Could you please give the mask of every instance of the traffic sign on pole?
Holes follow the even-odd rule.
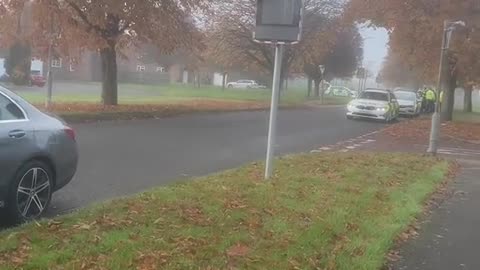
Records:
[[[275,44],[275,59],[273,77],[273,82],[271,106],[268,139],[266,163],[265,175],[265,179],[270,179],[274,171],[273,164],[275,152],[276,131],[278,106],[280,94],[280,84],[282,69],[282,63],[285,44],[294,44],[300,41],[301,37],[303,16],[303,0],[257,0],[256,28],[253,35],[256,42]]]
[[[258,42],[282,44],[293,44],[299,42],[301,38],[303,17],[303,0],[257,0],[256,25],[254,32],[254,39]]]

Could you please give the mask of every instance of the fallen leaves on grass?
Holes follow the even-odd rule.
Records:
[[[181,217],[186,221],[191,224],[194,224],[200,226],[207,226],[211,224],[211,220],[203,213],[202,209],[201,209],[197,207],[192,207],[184,206],[182,207],[181,208]]]
[[[171,256],[168,253],[160,251],[154,251],[156,252],[151,252],[147,254],[145,254],[140,252],[135,260],[137,270],[156,270],[161,268],[160,266],[166,264]]]
[[[428,140],[430,135],[431,121],[429,118],[422,118],[413,120],[401,122],[385,129],[383,133],[392,137],[401,139],[403,138],[424,140]],[[441,136],[444,138],[456,140],[480,143],[480,124],[470,123],[447,122],[442,124],[441,129]]]
[[[267,103],[251,101],[235,101],[213,100],[191,100],[187,101],[179,101],[174,103],[162,104],[123,104],[116,106],[107,106],[95,103],[56,103],[51,106],[49,111],[60,115],[68,121],[85,121],[108,120],[128,120],[148,118],[156,118],[167,117],[186,113],[199,112],[216,112],[231,111],[254,110],[263,110],[269,107]],[[36,106],[42,110],[46,110],[44,106],[37,104]]]
[[[21,267],[27,262],[30,257],[31,245],[30,240],[25,236],[21,236],[18,247],[13,251],[8,253],[0,253],[0,262],[7,262],[7,261],[11,264],[16,267]]]
[[[224,206],[226,208],[231,210],[234,209],[243,209],[248,207],[246,203],[244,201],[235,199],[229,199],[225,201]]]
[[[245,245],[239,243],[231,247],[227,250],[227,256],[230,257],[243,257],[247,255],[249,253],[250,249],[250,248]]]
[[[277,162],[277,179],[269,182],[252,180],[259,165],[249,166],[170,187],[161,188],[130,198],[117,200],[93,209],[59,218],[59,222],[40,221],[41,227],[32,224],[17,228],[14,237],[4,232],[0,248],[0,263],[8,269],[228,269],[356,269],[377,269],[384,261],[387,252],[381,243],[392,242],[401,228],[405,228],[420,208],[425,194],[411,191],[419,185],[424,186],[418,190],[432,191],[447,170],[446,164],[436,159],[411,155],[395,154],[308,154],[283,158]],[[329,181],[323,173],[338,171],[338,181]],[[31,241],[23,242],[23,235],[32,235]],[[405,200],[414,201],[416,205],[405,204]]]

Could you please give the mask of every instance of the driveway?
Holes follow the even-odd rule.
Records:
[[[264,112],[239,112],[233,113],[191,115],[166,119],[116,122],[105,122],[76,125],[77,134],[81,157],[77,174],[72,183],[62,190],[55,194],[49,216],[65,213],[73,209],[86,206],[92,203],[107,200],[111,198],[137,193],[152,187],[164,185],[193,176],[200,176],[238,166],[253,161],[263,159],[265,155],[268,113]],[[279,112],[278,139],[277,153],[283,154],[309,151],[321,145],[331,144],[367,133],[382,127],[381,123],[345,120],[344,108],[323,108],[319,109],[283,110]]]

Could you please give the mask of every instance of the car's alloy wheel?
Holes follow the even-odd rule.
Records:
[[[22,168],[17,176],[11,191],[12,192],[9,204],[10,211],[14,222],[23,222],[33,220],[40,217],[46,210],[50,203],[53,188],[52,185],[52,175],[50,172],[49,168],[40,162],[31,162]]]
[[[44,169],[35,167],[26,172],[21,179],[17,187],[16,202],[17,209],[24,219],[34,219],[40,216],[45,211],[51,196],[51,189],[50,178],[48,174]]]

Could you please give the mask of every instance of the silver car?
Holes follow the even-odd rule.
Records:
[[[415,91],[411,90],[410,91],[402,89],[396,89],[394,93],[397,98],[400,108],[399,113],[403,116],[418,116],[421,112],[421,99],[419,99]]]
[[[24,222],[38,218],[45,212],[51,200],[52,194],[70,182],[76,171],[78,159],[78,153],[74,130],[58,119],[42,112],[12,92],[0,86],[0,208],[7,214],[7,218],[13,222]]]

